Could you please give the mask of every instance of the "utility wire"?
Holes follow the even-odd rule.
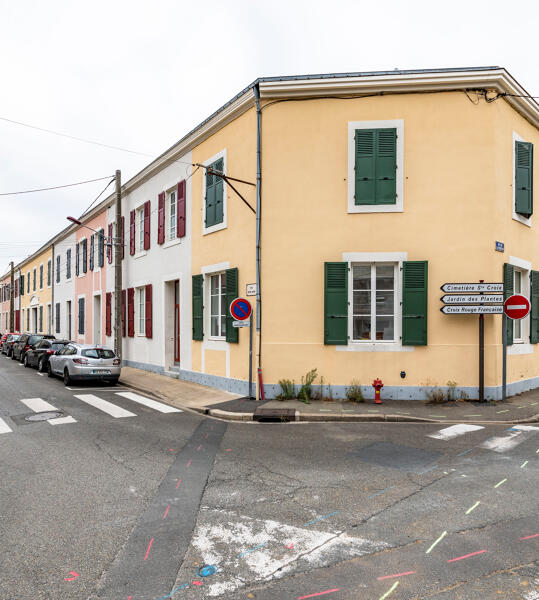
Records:
[[[112,183],[112,182],[116,180],[114,176],[107,184],[103,190],[100,193],[84,211],[81,216],[81,217],[85,215],[88,211],[89,212],[92,207],[108,188]]]
[[[28,124],[3,117],[0,117],[1,120],[22,126],[44,132],[63,137],[86,143],[108,148],[139,155],[153,157],[153,154],[144,153],[112,145],[106,144],[67,134],[58,132],[44,128]]]
[[[108,179],[113,176],[109,176],[78,182],[63,185],[44,188],[13,192],[4,193],[0,193],[0,196],[5,196],[22,194],[53,190],[58,189],[81,185],[94,182],[103,180]]]

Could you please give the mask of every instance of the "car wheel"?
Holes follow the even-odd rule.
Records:
[[[119,379],[120,378],[116,377],[109,380],[111,385],[113,386],[118,384]]]
[[[70,376],[67,368],[65,368],[64,371],[63,379],[65,386],[66,386],[70,385],[71,381],[71,377]]]
[[[43,373],[46,371],[44,359],[40,359],[38,363],[38,371],[42,373]]]
[[[50,362],[49,362],[47,366],[47,369],[48,377],[53,378],[54,376],[54,374],[52,370]]]
[[[29,356],[25,355],[23,361],[24,367],[28,368],[29,366],[30,368],[30,365],[28,361],[28,357]]]

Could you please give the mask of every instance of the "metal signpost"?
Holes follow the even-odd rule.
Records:
[[[506,299],[503,306],[502,333],[503,346],[502,369],[502,400],[506,401],[507,358],[507,318],[514,320],[518,320],[528,316],[530,309],[530,303],[528,298],[519,294],[514,294]]]
[[[253,399],[252,388],[253,383],[252,372],[252,347],[253,343],[252,328],[252,321],[251,317],[252,313],[252,307],[249,301],[244,298],[238,297],[231,302],[229,309],[231,316],[236,320],[232,322],[233,327],[249,327],[249,399]]]

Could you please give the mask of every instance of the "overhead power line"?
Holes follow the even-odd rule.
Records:
[[[0,116],[0,120],[19,125],[25,127],[40,131],[86,143],[130,153],[148,157],[152,157],[155,155],[136,151],[128,149],[83,138],[63,133],[40,127],[28,124]]]
[[[22,194],[53,190],[58,189],[76,186],[103,180],[108,179],[115,176],[107,176],[89,180],[56,186],[44,188],[13,192],[1,193],[0,192],[0,196],[5,196]]]

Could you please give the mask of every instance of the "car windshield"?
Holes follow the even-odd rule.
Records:
[[[10,336],[10,341],[14,341],[18,340],[20,336],[18,335],[12,335],[14,336]]]
[[[54,351],[58,351],[64,348],[65,344],[66,343],[54,343],[52,344],[52,348]]]
[[[102,359],[110,359],[115,357],[115,353],[111,350],[104,349],[100,348],[94,348],[92,349],[82,350],[81,354],[85,357],[97,359],[97,358]]]
[[[42,339],[43,339],[43,336],[37,335],[32,335],[28,340],[28,345],[31,345],[36,343]]]

